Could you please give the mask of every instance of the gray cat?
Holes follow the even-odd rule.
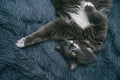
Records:
[[[76,64],[87,64],[92,62],[95,58],[95,52],[100,50],[102,46],[107,34],[108,24],[108,20],[107,15],[110,9],[112,1],[110,0],[52,0],[52,2],[55,8],[57,18],[54,20],[45,25],[41,28],[35,32],[25,37],[24,37],[17,41],[16,45],[19,47],[24,47],[35,44],[36,43],[46,41],[52,39],[58,40],[62,40],[60,46],[58,47],[57,48],[58,51],[62,52],[65,57],[70,63],[70,69],[76,69],[74,68],[78,65]],[[67,46],[63,46],[64,43],[68,45]],[[69,55],[66,54],[70,53],[69,54]]]

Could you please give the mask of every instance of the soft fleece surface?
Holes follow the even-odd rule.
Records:
[[[120,80],[120,1],[118,0],[114,0],[113,2],[113,6],[111,12],[109,16],[110,22],[108,34],[108,36],[105,42],[103,49],[96,55],[96,59],[94,63],[87,66],[79,66],[76,70],[72,72],[68,70],[68,64],[61,54],[54,50],[55,46],[59,44],[57,42],[53,40],[42,43],[37,44],[23,49],[21,49],[15,46],[16,41],[22,37],[23,37],[33,32],[55,18],[55,14],[54,8],[50,0],[0,0],[0,80]]]

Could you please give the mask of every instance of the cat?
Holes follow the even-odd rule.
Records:
[[[17,41],[16,45],[19,47],[24,47],[32,45],[36,43],[46,41],[51,39],[58,40],[63,40],[60,45],[62,47],[62,43],[73,44],[72,49],[66,49],[65,47],[61,48],[58,48],[59,51],[64,53],[64,55],[65,57],[69,60],[70,64],[70,69],[75,69],[78,64],[83,63],[81,64],[86,64],[91,62],[94,60],[95,56],[95,52],[100,50],[101,49],[105,39],[107,35],[108,25],[108,14],[110,10],[112,2],[111,0],[52,0],[52,2],[55,8],[56,14],[56,19],[48,23],[41,28],[35,32],[29,35],[24,37]],[[73,57],[70,57],[67,55],[65,55],[66,54],[69,54],[67,53],[72,53],[73,55],[71,55]],[[72,51],[74,50],[77,53],[75,54],[74,55]],[[74,67],[71,65],[74,64]],[[67,47],[71,47],[70,45]],[[75,55],[78,56],[76,57],[75,57]],[[76,55],[76,54],[80,54],[78,55]],[[74,57],[76,58],[72,58]]]

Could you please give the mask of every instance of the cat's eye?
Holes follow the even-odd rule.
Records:
[[[72,51],[72,55],[75,56],[76,56],[76,52],[74,51]]]

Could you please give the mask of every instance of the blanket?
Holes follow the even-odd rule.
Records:
[[[120,28],[120,1],[118,0],[113,0],[113,4],[112,9],[109,15],[109,27],[108,34],[103,47],[96,55],[96,59],[95,59],[94,63],[91,64],[87,66],[83,66],[79,65],[74,71],[70,71],[68,68],[68,64],[61,54],[54,49],[58,44],[55,40],[51,40],[24,48],[23,49],[16,47],[15,42],[16,44],[17,40],[35,31],[52,20],[55,19],[55,12],[54,7],[51,1],[52,0],[0,0],[0,80],[120,80]]]

